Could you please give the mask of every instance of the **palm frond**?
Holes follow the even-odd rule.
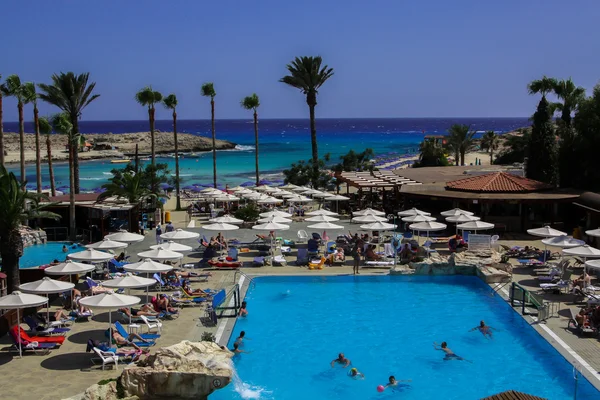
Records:
[[[37,102],[38,96],[36,92],[36,87],[34,83],[32,82],[27,82],[23,84],[23,101],[26,105],[28,103],[33,103],[35,108],[36,106],[37,108]]]
[[[241,106],[246,109],[249,110],[256,110],[260,105],[260,101],[258,95],[254,92],[252,95],[244,97],[244,98],[241,102]]]
[[[14,74],[7,77],[3,86],[3,91],[6,96],[11,97],[15,97],[20,104],[23,100],[25,87],[21,82],[19,75]]]
[[[52,132],[52,127],[49,121],[46,117],[41,117],[38,119],[39,129],[41,134],[51,134]]]
[[[100,96],[99,94],[92,94],[95,88],[95,82],[89,82],[89,73],[85,73],[77,75],[72,72],[62,73],[58,74],[52,74],[52,84],[39,84],[37,85],[41,92],[38,97],[44,101],[57,107],[68,114],[72,120],[81,116],[82,112],[89,104]]]
[[[326,65],[321,67],[322,61],[322,57],[318,56],[314,57],[310,56],[304,56],[302,57],[297,57],[289,64],[285,67],[288,69],[289,75],[282,77],[279,81],[286,84],[301,90],[306,94],[311,93],[309,92],[317,93],[319,88],[334,74],[333,68],[330,68]]]
[[[170,94],[161,100],[165,108],[173,110],[175,110],[178,104],[178,102],[177,98],[175,94],[172,93]]]
[[[204,83],[201,87],[201,95],[207,97],[211,97],[212,100],[216,95],[213,82],[206,82],[208,83]]]
[[[529,94],[536,94],[540,93],[544,96],[555,89],[558,83],[558,81],[554,78],[550,78],[544,75],[541,79],[530,82],[527,87]]]

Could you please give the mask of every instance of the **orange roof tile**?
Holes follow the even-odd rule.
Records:
[[[547,189],[551,189],[553,186],[538,181],[503,172],[496,172],[487,174],[474,176],[449,182],[446,185],[446,189],[451,190],[487,193],[502,193],[506,192],[515,193],[524,193]]]

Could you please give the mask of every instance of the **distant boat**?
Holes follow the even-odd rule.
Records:
[[[111,159],[111,163],[116,164],[128,163],[132,160],[130,159],[113,159],[112,161]]]

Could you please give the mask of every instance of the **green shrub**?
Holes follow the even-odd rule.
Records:
[[[203,332],[201,337],[201,341],[205,341],[214,342],[215,340],[215,336],[210,332],[206,331],[204,332]]]
[[[245,221],[256,221],[259,217],[259,211],[257,207],[253,204],[249,204],[245,206],[238,208],[238,209],[234,214],[235,218],[241,219]]]

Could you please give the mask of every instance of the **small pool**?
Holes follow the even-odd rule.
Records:
[[[31,268],[51,263],[54,259],[58,259],[60,261],[64,261],[69,253],[80,251],[84,249],[84,247],[70,242],[47,242],[49,243],[25,247],[23,256],[20,258],[19,265],[21,269]],[[62,249],[66,245],[70,252],[64,253]]]
[[[236,322],[229,349],[242,329],[250,340],[245,341],[243,349],[252,352],[233,357],[238,376],[228,387],[213,393],[209,399],[274,399],[278,400],[323,399],[341,400],[360,399],[478,399],[511,389],[553,400],[574,399],[575,384],[572,367],[565,359],[498,296],[491,297],[491,289],[476,277],[460,276],[388,276],[366,277],[339,276],[335,277],[260,277],[247,295],[249,317]],[[329,364],[342,351],[365,376],[365,380],[353,380],[347,374],[349,370]],[[580,377],[577,387],[577,399],[599,399],[600,393],[585,378]],[[443,352],[434,350],[433,341],[445,341],[455,353],[471,361],[443,361]],[[478,331],[468,332],[482,319],[496,330],[493,340],[486,339]],[[390,374],[401,380],[412,380],[395,389],[377,393],[377,386],[386,384]]]

